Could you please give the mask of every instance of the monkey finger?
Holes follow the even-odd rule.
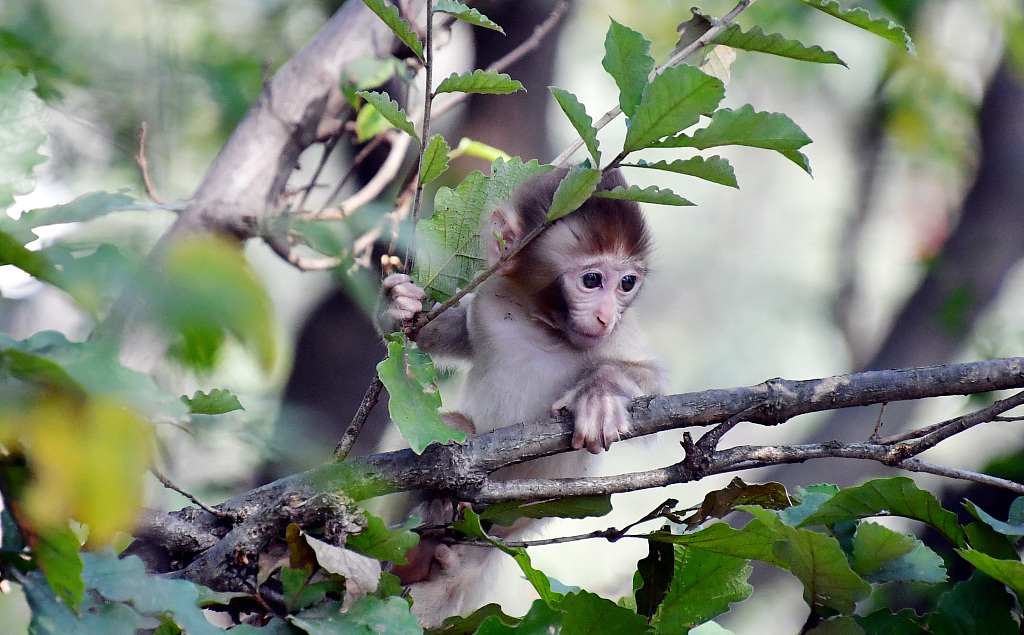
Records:
[[[409,317],[422,310],[422,301],[414,298],[402,295],[397,295],[393,298],[392,307],[404,317]]]
[[[412,279],[410,275],[399,273],[387,275],[382,283],[382,287],[387,291],[391,291],[395,287],[401,284],[407,283],[411,283]]]

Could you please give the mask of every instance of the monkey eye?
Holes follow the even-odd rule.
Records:
[[[637,276],[633,275],[627,275],[621,278],[620,284],[620,288],[625,292],[629,292],[633,290],[636,285],[637,281]]]
[[[592,272],[584,273],[581,279],[584,288],[591,289],[601,286],[602,278],[600,273]]]

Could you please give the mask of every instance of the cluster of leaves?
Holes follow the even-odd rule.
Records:
[[[1017,633],[1020,625],[1014,608],[1024,592],[1024,566],[1014,547],[1024,533],[1024,497],[1013,502],[1007,522],[993,518],[968,500],[963,503],[975,520],[963,525],[930,493],[920,489],[907,477],[871,480],[863,485],[842,490],[827,484],[800,489],[791,499],[779,483],[748,485],[737,479],[725,489],[709,493],[700,508],[688,517],[676,511],[676,500],[668,501],[639,522],[662,517],[672,522],[661,530],[636,537],[648,540],[650,554],[638,562],[633,594],[615,603],[579,589],[554,591],[552,581],[531,566],[526,550],[504,547],[483,533],[481,519],[498,518],[507,523],[511,509],[490,507],[479,517],[470,510],[453,528],[473,538],[485,539],[515,558],[540,597],[524,618],[509,618],[492,604],[466,618],[450,618],[438,632],[523,633],[554,628],[564,633],[593,632],[677,634],[730,632],[711,621],[751,595],[753,588],[748,582],[753,559],[790,572],[801,582],[810,614],[808,633],[874,634],[975,633]],[[931,526],[973,570],[969,579],[954,583],[948,580],[944,559],[912,535],[900,533],[868,519],[874,517],[903,517]],[[895,612],[887,607],[886,592],[901,584],[932,586],[934,602],[920,613],[908,608]],[[740,529],[715,519],[740,511],[752,517]],[[563,513],[580,508],[551,506],[541,513]],[[858,606],[871,612],[855,615]]]

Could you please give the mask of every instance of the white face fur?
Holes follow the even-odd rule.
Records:
[[[568,322],[562,326],[563,332],[573,345],[581,349],[591,349],[613,332],[622,314],[630,305],[641,287],[644,272],[640,263],[616,255],[608,254],[590,258],[568,268],[562,275],[562,286],[568,310]]]

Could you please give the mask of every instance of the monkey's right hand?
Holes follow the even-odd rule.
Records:
[[[383,332],[395,332],[400,330],[414,318],[422,309],[422,303],[427,297],[425,291],[415,283],[409,275],[403,274],[391,274],[384,279],[382,287],[386,302],[383,313],[380,317],[380,326]]]

